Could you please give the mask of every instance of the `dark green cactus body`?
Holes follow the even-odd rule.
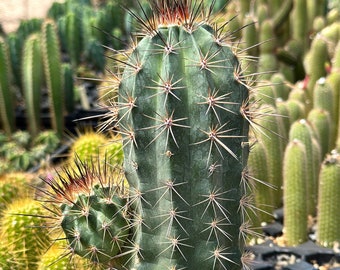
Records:
[[[241,187],[242,172],[249,152],[241,146],[247,141],[248,123],[241,112],[245,107],[248,97],[248,88],[238,80],[239,62],[231,47],[220,44],[217,33],[208,25],[204,23],[199,25],[177,25],[159,26],[155,35],[147,35],[142,39],[129,57],[119,88],[120,118],[119,123],[124,143],[124,168],[130,187],[130,196],[136,200],[136,210],[134,223],[140,225],[133,240],[140,249],[136,269],[241,269],[241,242],[243,218],[240,203],[245,191]]]

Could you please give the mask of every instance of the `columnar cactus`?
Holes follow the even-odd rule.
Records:
[[[42,28],[42,47],[45,75],[47,83],[48,92],[49,96],[52,126],[59,136],[61,137],[64,131],[64,100],[63,81],[63,77],[61,63],[61,58],[60,51],[56,29],[55,22],[48,20],[43,23]]]
[[[284,228],[285,232],[284,233],[285,239],[288,245],[297,245],[307,241],[307,219],[308,215],[307,210],[307,201],[306,182],[308,181],[307,176],[307,159],[306,154],[307,154],[305,146],[302,142],[297,139],[293,139],[287,146],[285,152],[283,165],[284,185]]]
[[[244,147],[247,143],[248,129],[248,87],[242,80],[239,60],[234,48],[226,43],[227,36],[218,28],[210,25],[209,11],[205,17],[200,17],[201,9],[200,2],[192,1],[152,1],[154,16],[145,20],[137,18],[144,27],[145,35],[133,49],[125,64],[125,69],[120,82],[118,107],[119,111],[118,126],[123,137],[124,151],[124,169],[130,188],[130,197],[135,199],[132,223],[138,225],[135,236],[131,241],[136,255],[135,269],[241,269],[242,239],[247,228],[244,209],[247,201],[242,183],[242,177],[248,154],[248,149]]]
[[[320,172],[319,192],[318,211],[318,219],[317,242],[324,246],[331,247],[336,243],[340,242],[340,233],[338,229],[339,220],[339,216],[334,213],[338,213],[338,207],[340,199],[338,195],[340,188],[340,156],[338,152],[334,150],[333,152],[326,157],[322,165]]]
[[[29,125],[29,129],[32,135],[35,136],[39,133],[40,128],[41,116],[41,100],[42,90],[41,92],[43,77],[43,68],[42,55],[39,35],[33,33],[25,42],[23,53],[23,63],[22,68],[23,84],[22,82],[25,100],[26,108],[26,112]]]

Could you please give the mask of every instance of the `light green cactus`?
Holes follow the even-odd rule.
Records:
[[[307,198],[306,183],[309,181],[307,171],[307,154],[306,149],[303,143],[297,139],[294,139],[286,146],[283,163],[283,174],[284,182],[283,189],[284,197],[283,195],[284,215],[284,238],[288,246],[294,246],[305,242],[307,239],[308,226],[307,225],[308,218],[307,207]]]
[[[340,154],[336,151],[334,151],[326,157],[322,165],[320,172],[319,197],[318,206],[318,212],[317,219],[318,217],[317,238],[317,242],[325,246],[332,248],[335,243],[340,241],[340,233],[338,229],[339,219],[339,215],[337,215],[339,202],[340,197],[338,196],[340,188]]]
[[[289,140],[292,141],[296,139],[303,143],[305,147],[306,155],[308,157],[306,163],[307,169],[306,173],[307,179],[305,187],[307,191],[307,202],[308,200],[307,210],[308,214],[314,216],[316,212],[317,197],[318,191],[318,169],[320,165],[318,162],[321,159],[314,157],[313,153],[317,151],[313,150],[313,142],[314,132],[309,122],[304,119],[299,120],[293,123],[289,132]]]

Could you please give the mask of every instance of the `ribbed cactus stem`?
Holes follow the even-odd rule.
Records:
[[[287,146],[285,151],[283,167],[284,183],[284,235],[287,245],[297,245],[307,241],[307,203],[306,182],[308,181],[306,171],[307,173],[307,160],[305,146],[301,141],[294,139]]]
[[[337,151],[333,151],[330,155],[327,156],[322,165],[320,173],[319,199],[318,204],[318,214],[317,241],[322,245],[329,247],[333,247],[334,243],[339,242],[340,240],[340,232],[338,227],[340,220],[340,215],[335,214],[339,211],[338,207],[340,204],[340,198],[339,194],[340,190],[340,156]]]
[[[242,173],[246,163],[248,152],[243,146],[248,137],[248,123],[245,119],[247,109],[248,89],[240,80],[240,62],[231,47],[224,43],[223,37],[205,21],[195,17],[200,12],[191,1],[152,1],[155,18],[146,22],[146,34],[129,55],[125,70],[119,86],[119,125],[124,144],[124,166],[126,177],[130,186],[130,197],[134,198],[136,210],[133,221],[137,230],[133,243],[138,258],[134,267],[139,270],[182,269],[241,269],[242,240],[247,226],[244,222],[245,192],[242,187]]]

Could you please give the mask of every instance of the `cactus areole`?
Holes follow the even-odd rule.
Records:
[[[242,177],[248,154],[247,146],[249,125],[247,120],[249,91],[248,86],[243,82],[239,59],[232,44],[226,42],[229,36],[224,31],[228,24],[218,27],[211,23],[211,14],[212,6],[205,11],[202,1],[169,0],[165,1],[151,1],[153,16],[145,20],[134,14],[142,25],[144,33],[128,55],[123,73],[120,78],[119,91],[117,128],[123,137],[124,151],[124,171],[130,187],[131,225],[135,232],[127,244],[131,247],[120,256],[128,256],[129,269],[161,270],[168,269],[241,269],[245,259],[242,255],[244,233],[248,230],[244,212],[245,190]]]

